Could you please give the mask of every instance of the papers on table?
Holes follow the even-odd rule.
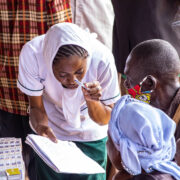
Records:
[[[32,135],[28,135],[26,139],[26,143],[30,145],[43,161],[50,167],[55,171],[58,173],[63,173],[84,174],[88,174],[105,173],[105,170],[96,162],[87,156],[77,147],[75,143],[67,141],[64,141],[58,140],[58,143],[55,143],[48,139],[48,138],[37,135],[30,134]]]

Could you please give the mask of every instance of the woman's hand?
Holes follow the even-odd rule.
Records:
[[[54,142],[57,143],[57,140],[55,135],[53,131],[50,127],[46,125],[40,125],[42,124],[38,125],[37,124],[35,131],[36,129],[37,134],[42,136],[47,137]]]
[[[53,131],[48,125],[48,119],[43,103],[42,96],[29,96],[30,112],[30,123],[32,127],[36,132],[37,134],[42,136],[47,137],[54,142],[58,142],[57,141],[56,137]]]
[[[82,88],[82,89],[84,96],[85,100],[88,101],[99,101],[102,95],[102,87],[101,87],[99,82],[98,81],[94,81],[94,82],[85,83],[85,87],[88,89]]]
[[[84,99],[85,98],[88,109],[88,113],[91,119],[100,125],[105,125],[109,122],[113,105],[114,104],[106,105],[101,101],[100,101],[102,94],[102,88],[99,82],[97,81],[93,81],[95,82],[89,82],[84,84],[86,88],[81,87],[84,95]]]

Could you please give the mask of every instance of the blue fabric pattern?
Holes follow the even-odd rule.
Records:
[[[148,173],[155,170],[172,175],[175,179],[180,179],[180,167],[174,162],[172,160],[174,157],[176,150],[176,145],[174,135],[175,130],[176,126],[173,120],[162,111],[159,109],[155,108],[148,104],[130,97],[129,95],[125,95],[116,103],[114,108],[112,112],[111,119],[109,125],[109,132],[112,139],[116,147],[116,149],[120,151],[122,162],[124,169],[132,175],[136,175],[140,174],[142,169]]]

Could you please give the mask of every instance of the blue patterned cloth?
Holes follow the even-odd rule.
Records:
[[[141,173],[142,169],[148,173],[155,170],[172,175],[176,179],[180,179],[180,167],[174,162],[172,162],[176,151],[176,145],[174,135],[175,130],[176,126],[172,119],[159,109],[155,108],[150,105],[146,103],[142,102],[130,97],[129,95],[125,95],[117,102],[112,112],[111,119],[109,125],[109,132],[112,139],[117,149],[121,154],[122,164],[125,170],[129,173],[133,175],[137,175]]]

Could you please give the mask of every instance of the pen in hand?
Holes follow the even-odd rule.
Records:
[[[75,78],[75,82],[80,86],[87,90],[89,89],[86,87],[85,86],[83,83],[76,79]]]

